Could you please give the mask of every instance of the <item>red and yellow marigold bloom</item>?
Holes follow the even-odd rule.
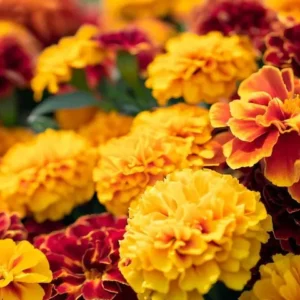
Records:
[[[26,240],[27,238],[27,231],[23,224],[22,223],[18,215],[14,213],[12,214],[7,213],[2,211],[1,213],[0,211],[0,240],[7,239],[11,239],[17,242],[18,241]]]
[[[300,24],[292,24],[292,25],[273,32],[269,34],[266,38],[266,45],[267,49],[264,55],[264,62],[269,65],[272,65],[281,69],[286,68],[292,68],[295,74],[298,78],[300,75],[300,48],[299,44],[300,28]]]
[[[10,211],[14,211],[19,212],[22,217],[32,215],[37,221],[42,222],[48,219],[54,221],[58,220],[69,214],[73,208],[90,200],[94,193],[94,186],[92,178],[92,173],[96,157],[96,153],[85,139],[79,135],[71,131],[60,131],[49,130],[40,134],[34,139],[26,143],[18,144],[11,148],[1,160],[0,171],[0,197],[1,201],[7,204]]]
[[[209,114],[208,110],[203,108],[182,103],[171,106],[159,108],[153,111],[145,111],[138,114],[134,120],[131,132],[134,134],[138,134],[149,129],[154,130],[169,136],[180,138],[184,143],[185,139],[190,146],[190,150],[187,158],[190,167],[194,167],[213,166],[217,165],[226,160],[222,154],[222,147],[217,138],[212,138],[212,126],[210,125]],[[192,144],[189,142],[192,138]]]
[[[299,170],[300,160],[300,156],[298,150],[298,145],[300,145],[300,125],[299,121],[300,115],[300,100],[299,96],[300,90],[295,88],[293,71],[289,68],[281,71],[273,67],[267,66],[251,76],[240,85],[239,92],[241,99],[233,101],[229,104],[223,103],[214,104],[210,110],[210,114],[212,125],[216,128],[228,126],[233,136],[231,140],[225,144],[223,150],[227,163],[231,168],[236,169],[243,167],[251,167],[258,162],[262,161],[265,166],[264,173],[267,179],[278,186],[284,187],[288,187],[290,193],[295,200],[300,201],[300,174]]]
[[[62,299],[82,299],[86,300],[101,299],[111,300],[116,299],[124,299],[136,300],[135,294],[128,285],[118,269],[119,253],[119,242],[123,237],[125,230],[126,222],[126,218],[115,218],[111,215],[107,214],[101,214],[81,217],[74,224],[63,230],[39,237],[35,243],[39,249],[45,253],[49,261],[51,269],[53,273],[53,287],[51,300]]]
[[[21,88],[28,86],[33,75],[34,64],[39,50],[39,44],[31,34],[24,28],[16,23],[2,20],[0,23],[0,96],[8,94],[16,87]]]
[[[34,135],[32,131],[30,129],[19,127],[11,128],[7,128],[0,125],[0,142],[1,140],[0,147],[0,157],[4,155],[12,146],[18,143],[21,143],[26,142],[32,139],[33,139]]]
[[[36,100],[40,100],[45,89],[48,89],[50,93],[55,94],[59,92],[60,86],[61,84],[70,82],[72,78],[72,74],[73,69],[84,69],[89,66],[93,66],[101,64],[106,56],[106,52],[101,48],[100,43],[92,39],[98,32],[98,27],[91,25],[83,25],[74,36],[62,38],[58,44],[46,48],[41,54],[38,59],[34,78],[31,83],[32,88],[34,92]]]
[[[299,0],[265,0],[265,3],[270,7],[278,12],[283,16],[286,17],[290,17],[294,18],[299,21],[300,21],[300,4]]]
[[[94,171],[94,179],[99,200],[106,208],[110,212],[116,215],[124,215],[128,213],[128,209],[131,203],[137,200],[142,193],[157,180],[161,180],[168,174],[186,164],[186,159],[192,142],[192,138],[182,141],[182,139],[170,136],[168,137],[163,133],[158,132],[153,129],[153,132],[149,131],[138,134],[129,135],[116,139],[111,140],[99,148],[99,160]]]
[[[213,103],[223,99],[229,98],[235,91],[237,81],[244,79],[256,70],[255,56],[254,49],[247,38],[236,36],[226,37],[217,32],[212,32],[202,37],[192,33],[184,33],[169,40],[166,46],[166,53],[158,55],[148,67],[148,78],[145,85],[153,90],[153,95],[160,105],[165,105],[170,99],[183,97],[186,102],[190,104],[196,104],[204,101],[208,103]]]
[[[264,41],[265,36],[281,25],[276,12],[266,7],[261,0],[234,0],[236,1],[228,0],[212,0],[210,1],[204,1],[203,5],[201,5],[194,10],[191,19],[191,29],[198,34],[202,35],[212,31],[221,31],[225,36],[234,34],[241,35],[245,35],[249,37],[256,49],[260,50],[264,50],[265,46]]]
[[[264,206],[260,201],[259,193],[249,191],[230,175],[223,175],[210,170],[193,171],[188,168],[171,174],[163,181],[159,181],[142,195],[137,205],[130,208],[130,216],[124,237],[120,244],[120,253],[121,259],[119,265],[122,274],[141,299],[173,300],[178,299],[201,299],[217,281],[223,281],[227,287],[236,290],[242,290],[251,276],[250,270],[258,261],[261,244],[266,243],[269,237],[267,231],[271,230],[271,222]]]
[[[261,300],[265,299],[280,300],[298,300],[300,291],[300,280],[299,276],[300,270],[300,256],[291,254],[283,255],[279,254],[274,256],[273,257],[273,262],[260,267],[260,273],[261,277],[254,285],[253,289],[248,292],[244,292],[239,299],[242,300]]]
[[[49,0],[45,1],[35,0],[2,0],[0,4],[0,19],[11,20],[26,27],[29,30],[45,45],[49,45],[58,41],[61,37],[74,34],[81,24],[85,16],[85,8],[78,5],[79,2],[75,0]]]
[[[50,271],[49,264],[44,254],[40,250],[36,249],[28,241],[22,241],[17,244],[11,239],[0,240],[1,257],[0,260],[0,298],[7,300],[26,300],[30,299],[39,300],[43,300],[45,293],[41,285],[44,283],[50,283],[52,279],[52,272]]]
[[[130,130],[133,118],[129,116],[122,115],[118,113],[113,111],[108,113],[103,111],[99,110],[91,121],[84,125],[79,128],[78,133],[84,137],[95,147],[102,145],[111,139],[123,136],[127,134]]]

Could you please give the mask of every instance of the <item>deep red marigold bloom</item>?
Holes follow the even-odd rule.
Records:
[[[275,66],[279,68],[284,68],[291,67],[298,78],[300,75],[300,23],[291,26],[271,33],[267,36],[266,41],[266,45],[267,49],[264,56],[264,63]]]
[[[252,75],[241,84],[238,92],[241,98],[230,103],[218,103],[213,105],[210,111],[212,126],[216,128],[229,126],[233,137],[223,148],[227,163],[231,168],[236,169],[243,167],[250,167],[261,161],[265,166],[264,171],[266,178],[276,185],[282,187],[288,187],[289,192],[294,199],[300,202],[300,154],[299,150],[300,144],[300,92],[294,82],[294,75],[292,69],[286,69],[282,71],[270,66],[267,66]]]
[[[0,239],[11,239],[17,242],[18,241],[26,240],[27,238],[27,232],[18,215],[16,214],[9,214],[5,212],[0,212]]]
[[[196,7],[192,15],[192,20],[191,22],[192,30],[199,34],[205,34],[211,31],[219,31],[226,35],[236,34],[248,36],[252,41],[255,47],[261,50],[264,46],[264,36],[280,25],[276,12],[266,7],[261,0],[206,0],[203,5]]]
[[[53,274],[53,289],[51,299],[57,300],[64,299],[68,300],[81,299],[90,300],[94,299],[109,300],[122,300],[126,299],[135,300],[136,298],[135,294],[126,282],[118,269],[119,255],[119,240],[123,239],[125,228],[127,222],[126,218],[115,218],[111,215],[106,213],[105,214],[86,216],[79,218],[74,224],[63,230],[42,236],[36,239],[35,245],[46,254]]]
[[[242,175],[240,180],[248,189],[260,192],[262,201],[267,209],[268,214],[272,216],[274,237],[279,241],[282,249],[288,252],[300,253],[300,204],[291,197],[286,188],[276,186],[266,179],[260,166],[256,165],[255,167],[242,170]],[[268,246],[269,242],[272,244],[272,247],[278,249],[275,242],[270,239],[268,244],[264,245],[264,250],[268,252],[261,256],[263,264],[267,263],[270,258],[275,254],[281,252],[272,252],[270,256],[270,246]]]
[[[155,47],[147,33],[139,29],[134,26],[130,26],[122,30],[104,33],[98,36],[97,39],[102,45],[107,48],[116,51],[124,51],[137,56],[138,61],[140,70],[143,71],[146,69],[149,64],[154,58],[157,53],[157,48]]]

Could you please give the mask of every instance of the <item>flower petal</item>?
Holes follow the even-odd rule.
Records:
[[[228,126],[227,125],[227,123],[231,116],[228,103],[215,103],[211,108],[209,114],[211,123],[214,128],[219,128]]]
[[[246,120],[230,119],[228,123],[228,124],[233,135],[242,141],[251,142],[267,132],[269,129],[265,127],[260,126],[256,121],[250,120]]]
[[[98,280],[92,280],[85,283],[82,289],[82,291],[84,299],[88,300],[99,299],[113,300],[116,295],[116,294],[106,291],[103,286],[102,283],[101,279],[96,279]]]
[[[265,169],[265,177],[269,180],[274,184],[278,186],[284,187],[288,187],[292,185],[300,179],[300,137],[297,132],[292,132],[280,136],[276,145],[273,150],[272,156],[265,159],[266,164]]]
[[[255,116],[264,114],[266,111],[266,106],[261,105],[259,104],[247,102],[246,101],[236,100],[237,101],[233,101],[229,104],[230,108],[230,111],[233,118],[242,119],[246,119],[244,118],[251,119],[255,119]],[[272,100],[271,99],[270,97],[268,101]]]
[[[224,154],[227,158],[227,164],[233,169],[244,167],[251,167],[263,158],[266,157],[271,156],[273,148],[277,141],[279,136],[278,132],[274,130],[261,136],[252,142],[245,142],[235,138],[230,141],[224,145]]]
[[[296,201],[300,203],[300,181],[299,181],[295,183],[290,187],[289,186],[288,190],[292,198],[296,200]]]
[[[294,94],[295,85],[294,80],[294,74],[292,69],[290,68],[288,68],[281,71],[282,73],[282,77],[286,87],[289,93],[292,95]]]
[[[276,97],[283,100],[288,98],[288,91],[284,83],[281,72],[277,68],[270,66],[265,66],[256,73],[252,75],[247,79],[243,82],[241,84],[239,88],[238,94],[242,97],[246,97],[250,94],[254,92],[265,92],[269,94],[272,98]]]

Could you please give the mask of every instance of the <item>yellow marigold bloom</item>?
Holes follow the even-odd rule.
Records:
[[[103,111],[98,111],[92,120],[88,123],[84,125],[79,128],[78,133],[87,139],[92,145],[96,147],[101,145],[105,143],[111,139],[123,136],[127,134],[130,130],[132,123],[133,118],[129,116],[122,115],[116,112],[111,112],[107,113]]]
[[[289,254],[285,255],[278,254],[278,255],[273,256],[273,263],[266,264],[260,267],[260,271],[261,279],[256,282],[251,292],[244,292],[239,299],[242,300],[263,300],[267,299],[278,300],[298,300],[300,293],[300,255]]]
[[[266,4],[271,8],[279,12],[282,16],[287,17],[293,17],[298,21],[300,21],[300,1],[298,0],[265,0]]]
[[[146,111],[139,114],[134,120],[132,128],[132,132],[138,134],[149,129],[157,131],[164,132],[166,136],[171,136],[181,138],[183,142],[187,139],[187,143],[191,145],[187,159],[188,159],[190,167],[195,167],[212,166],[217,165],[226,159],[222,156],[221,144],[212,138],[212,129],[209,118],[209,113],[206,109],[196,106],[181,103],[179,104],[168,107],[159,108],[152,112]],[[189,143],[192,138],[192,144]]]
[[[248,190],[230,175],[223,175],[210,170],[193,171],[188,168],[171,174],[163,181],[159,181],[142,195],[137,204],[130,209],[130,216],[123,241],[120,242],[120,253],[121,259],[119,267],[123,275],[132,288],[138,293],[139,299],[172,300],[184,300],[201,299],[217,281],[222,281],[229,288],[235,290],[242,290],[251,276],[250,269],[259,261],[261,244],[267,242],[270,235],[266,232],[272,229],[271,220],[267,213],[258,193]]]
[[[50,270],[49,264],[45,255],[40,250],[36,249],[27,241],[22,241],[17,244],[11,239],[0,240],[1,257],[0,255],[0,299],[7,300],[27,300],[31,299],[38,300],[42,300],[45,294],[44,290],[40,284],[43,283],[50,283],[52,280],[52,273]]]
[[[94,179],[99,201],[106,206],[107,210],[116,215],[120,215],[127,214],[130,204],[136,200],[145,190],[149,186],[153,185],[156,180],[161,180],[168,174],[180,167],[185,162],[190,146],[187,142],[183,142],[179,139],[164,136],[154,130],[153,132],[148,132],[139,134],[125,136],[118,139],[112,139],[99,149],[100,158],[94,172]]]
[[[55,117],[60,127],[60,128],[68,130],[76,130],[80,128],[82,126],[88,123],[91,121],[97,112],[97,108],[93,107],[82,107],[84,108],[72,109],[62,109],[55,112]]]
[[[187,103],[196,104],[204,101],[209,103],[213,103],[231,96],[235,90],[237,81],[244,79],[250,75],[256,70],[255,55],[253,48],[248,39],[249,38],[236,36],[226,37],[217,32],[212,32],[202,37],[192,33],[184,33],[177,37],[170,39],[166,46],[167,53],[158,55],[148,67],[148,79],[146,82],[146,86],[153,89],[153,95],[157,100],[160,105],[164,105],[172,98],[176,98],[183,97]]]
[[[203,0],[176,0],[174,3],[172,10],[172,14],[176,16],[174,17],[183,18],[188,17],[193,8],[202,4]]]
[[[54,221],[58,220],[70,213],[73,208],[81,204],[90,200],[94,192],[94,186],[92,178],[92,172],[95,162],[96,154],[87,141],[79,135],[71,131],[60,131],[49,130],[40,134],[30,142],[19,144],[11,148],[2,159],[0,167],[0,199],[8,205],[10,211],[19,212],[22,217],[32,214],[39,223],[47,219]]]
[[[32,131],[26,128],[8,128],[2,127],[0,124],[0,157],[4,155],[12,146],[18,143],[26,142],[32,139],[33,139],[34,135]]]
[[[72,69],[82,69],[88,66],[96,65],[101,63],[105,56],[105,52],[101,47],[97,41],[92,40],[92,37],[98,33],[98,29],[96,26],[88,25],[83,25],[78,31],[75,36],[67,37],[61,39],[58,44],[49,47],[44,50],[38,58],[35,76],[32,81],[32,88],[34,91],[36,100],[40,100],[43,92],[48,87],[49,92],[55,94],[59,91],[59,85],[70,81],[72,77]]]

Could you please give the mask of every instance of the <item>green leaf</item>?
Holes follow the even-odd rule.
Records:
[[[13,93],[12,94],[4,98],[0,98],[0,119],[5,126],[11,126],[16,125],[18,117],[18,106],[17,102],[16,95],[17,94]]]
[[[40,104],[33,110],[28,118],[29,123],[31,123],[31,119],[33,119],[37,116],[43,115],[49,113],[55,112],[56,110],[63,109],[72,109],[85,107],[92,106],[99,106],[99,102],[92,94],[84,92],[78,91],[72,93],[59,95],[50,97]]]
[[[33,116],[35,117],[31,119],[31,121],[30,125],[32,129],[33,130],[37,133],[43,132],[44,131],[49,128],[56,129],[60,128],[59,127],[56,121],[49,117],[41,116]]]
[[[72,78],[70,82],[71,85],[81,91],[84,91],[89,92],[90,90],[89,85],[88,87],[87,79],[86,75],[85,70],[81,69],[73,69],[72,74]]]
[[[231,290],[225,286],[222,282],[217,282],[211,289],[208,294],[207,293],[204,297],[205,300],[238,300],[240,295],[240,292],[238,292]]]

